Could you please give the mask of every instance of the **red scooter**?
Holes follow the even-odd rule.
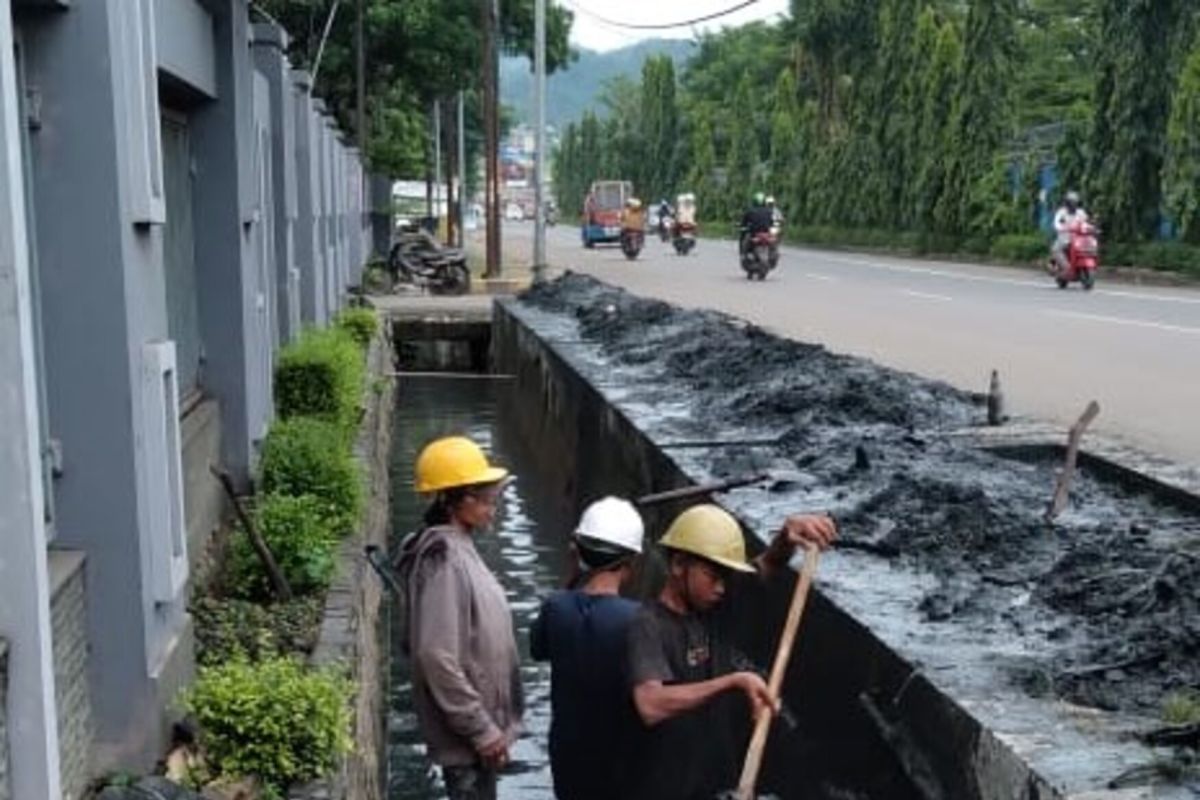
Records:
[[[1086,291],[1094,287],[1096,272],[1099,266],[1099,230],[1092,222],[1082,221],[1073,224],[1068,230],[1069,242],[1065,252],[1065,263],[1060,264],[1056,258],[1050,258],[1050,271],[1060,289],[1066,289],[1071,282],[1079,281]]]

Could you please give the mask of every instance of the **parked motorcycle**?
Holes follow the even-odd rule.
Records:
[[[677,254],[681,256],[686,256],[695,247],[697,230],[695,223],[678,223],[673,226],[672,233],[672,243]]]
[[[777,266],[779,257],[778,252],[778,241],[771,231],[760,231],[749,235],[749,240],[745,242],[741,256],[741,265],[749,280],[765,280],[766,275]]]
[[[388,268],[394,283],[407,283],[424,288],[435,294],[464,294],[470,291],[470,274],[464,253],[460,250],[445,247],[425,230],[400,232],[389,253]]]
[[[1049,259],[1048,268],[1060,289],[1065,289],[1073,282],[1078,281],[1085,290],[1091,290],[1095,283],[1095,274],[1099,266],[1099,228],[1089,221],[1081,221],[1074,224],[1068,229],[1069,243],[1065,251],[1065,260],[1062,264],[1053,256]]]
[[[622,251],[628,260],[635,260],[638,256],[644,245],[645,234],[642,230],[627,228],[622,231],[620,237],[620,246]]]

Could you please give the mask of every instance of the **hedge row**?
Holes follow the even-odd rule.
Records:
[[[325,593],[333,577],[338,543],[355,529],[363,506],[362,484],[351,446],[359,420],[366,373],[364,351],[378,330],[378,321],[368,309],[343,312],[327,330],[309,330],[279,353],[275,375],[277,417],[262,446],[258,495],[252,513],[253,521],[296,597],[291,602],[278,602],[257,554],[244,531],[236,534],[224,565],[223,595],[199,599],[193,606],[202,667],[197,683],[183,696],[182,705],[199,727],[207,774],[194,776],[197,785],[219,776],[253,776],[259,780],[266,798],[282,797],[289,786],[327,774],[350,747],[348,701],[354,687],[337,671],[309,669],[301,660],[314,644]]]

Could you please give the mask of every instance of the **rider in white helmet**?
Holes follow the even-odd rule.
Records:
[[[1056,212],[1054,219],[1054,225],[1056,237],[1052,252],[1052,259],[1055,267],[1061,269],[1066,261],[1066,251],[1071,241],[1071,230],[1076,224],[1089,221],[1089,216],[1087,212],[1082,206],[1078,192],[1072,190],[1067,192],[1064,197],[1064,203]]]
[[[627,781],[626,766],[632,759],[627,749],[639,724],[629,698],[625,672],[627,631],[640,606],[637,602],[619,596],[622,586],[628,582],[643,548],[644,524],[638,510],[626,500],[608,496],[587,506],[571,540],[576,562],[572,587],[555,593],[545,600],[529,634],[532,658],[552,664],[551,721],[549,746],[555,796],[560,800],[606,800],[622,796]]]

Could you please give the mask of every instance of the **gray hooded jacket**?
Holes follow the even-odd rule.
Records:
[[[397,567],[406,593],[407,648],[411,659],[415,710],[432,760],[442,766],[475,764],[478,749],[502,736],[510,746],[519,734],[523,705],[518,656],[509,607],[502,587],[480,557],[470,536],[452,526],[435,526],[412,537],[403,544]]]

